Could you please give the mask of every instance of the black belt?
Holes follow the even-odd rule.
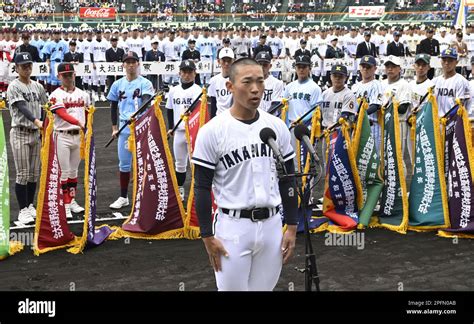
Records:
[[[72,135],[76,135],[80,134],[80,130],[78,129],[76,130],[56,130],[56,132]]]
[[[240,218],[245,218],[250,219],[255,222],[256,221],[270,218],[272,216],[277,213],[278,213],[279,209],[279,207],[275,207],[277,208],[257,208],[250,210],[240,210]],[[230,214],[231,210],[223,208],[222,207],[222,212],[230,216],[235,216]],[[271,214],[272,210],[275,209],[275,213]]]
[[[28,128],[26,127],[20,126],[15,128],[19,129],[18,130],[31,133],[34,133],[40,130],[38,129]]]
[[[212,56],[210,55],[202,55],[203,57],[207,57],[208,58]]]

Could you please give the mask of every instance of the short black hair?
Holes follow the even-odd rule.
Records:
[[[252,58],[250,58],[244,57],[246,58],[241,58],[233,62],[230,68],[229,74],[229,78],[231,82],[235,82],[236,77],[238,73],[238,68],[241,66],[246,66],[255,65],[260,67],[261,69],[261,66],[257,61]]]

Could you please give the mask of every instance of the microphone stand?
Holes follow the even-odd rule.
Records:
[[[314,169],[314,161],[319,167],[319,174],[316,178],[314,186],[318,184],[321,178],[322,172],[322,168],[321,164],[314,160],[312,155],[310,161],[311,162],[310,173],[299,173],[297,172],[288,174],[288,173],[278,176],[281,178],[289,177],[300,178],[307,177],[307,179],[304,190],[299,185],[297,188],[297,192],[300,198],[300,206],[303,212],[304,226],[305,254],[305,267],[301,269],[295,266],[295,270],[305,274],[305,291],[312,291],[314,285],[317,292],[321,291],[320,290],[319,282],[320,283],[319,277],[317,269],[316,258],[311,240],[309,225],[309,219],[307,215],[307,211],[311,194],[311,181],[316,173]],[[286,171],[284,165],[282,170]]]

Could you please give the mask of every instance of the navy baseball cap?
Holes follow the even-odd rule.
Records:
[[[71,63],[65,62],[58,64],[58,75],[60,74],[69,73],[73,73],[74,71],[74,65]]]
[[[196,68],[195,63],[191,60],[186,60],[182,61],[179,67],[182,70],[196,70]]]
[[[369,65],[374,66],[376,65],[376,61],[374,57],[370,55],[366,55],[361,58],[359,65],[365,64]]]
[[[15,64],[20,64],[18,65],[33,63],[33,60],[31,54],[28,52],[20,52],[15,55],[15,59],[14,60]]]
[[[297,55],[295,61],[295,65],[311,65],[311,60],[309,56],[305,55]]]
[[[126,60],[132,59],[138,61],[139,61],[139,57],[138,57],[137,53],[136,53],[132,51],[127,52],[129,53],[124,54],[122,61],[123,62],[128,61]]]
[[[456,49],[454,48],[448,48],[444,50],[443,50],[441,54],[441,58],[452,58],[456,60],[458,59],[458,54]]]
[[[333,66],[332,66],[331,70],[331,74],[341,74],[346,76],[348,75],[346,66],[341,64],[337,64]]]
[[[260,51],[255,58],[257,62],[262,62],[271,63],[271,57],[269,53],[265,51]]]

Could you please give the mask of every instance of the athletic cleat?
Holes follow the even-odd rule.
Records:
[[[29,211],[32,217],[35,218],[36,216],[36,210],[33,204],[30,204],[28,208]]]
[[[127,198],[122,197],[119,197],[116,201],[109,205],[111,206],[108,206],[112,209],[119,209],[125,207],[129,205],[129,201],[127,196]]]
[[[26,207],[21,210],[18,216],[18,222],[19,222],[24,225],[26,225],[34,223],[35,221],[30,212],[29,207]]]
[[[101,94],[100,97],[99,101],[104,102],[108,101],[107,100],[104,94]]]
[[[79,213],[84,212],[85,209],[81,206],[79,205],[75,199],[74,199],[71,201],[70,208],[73,213]]]

